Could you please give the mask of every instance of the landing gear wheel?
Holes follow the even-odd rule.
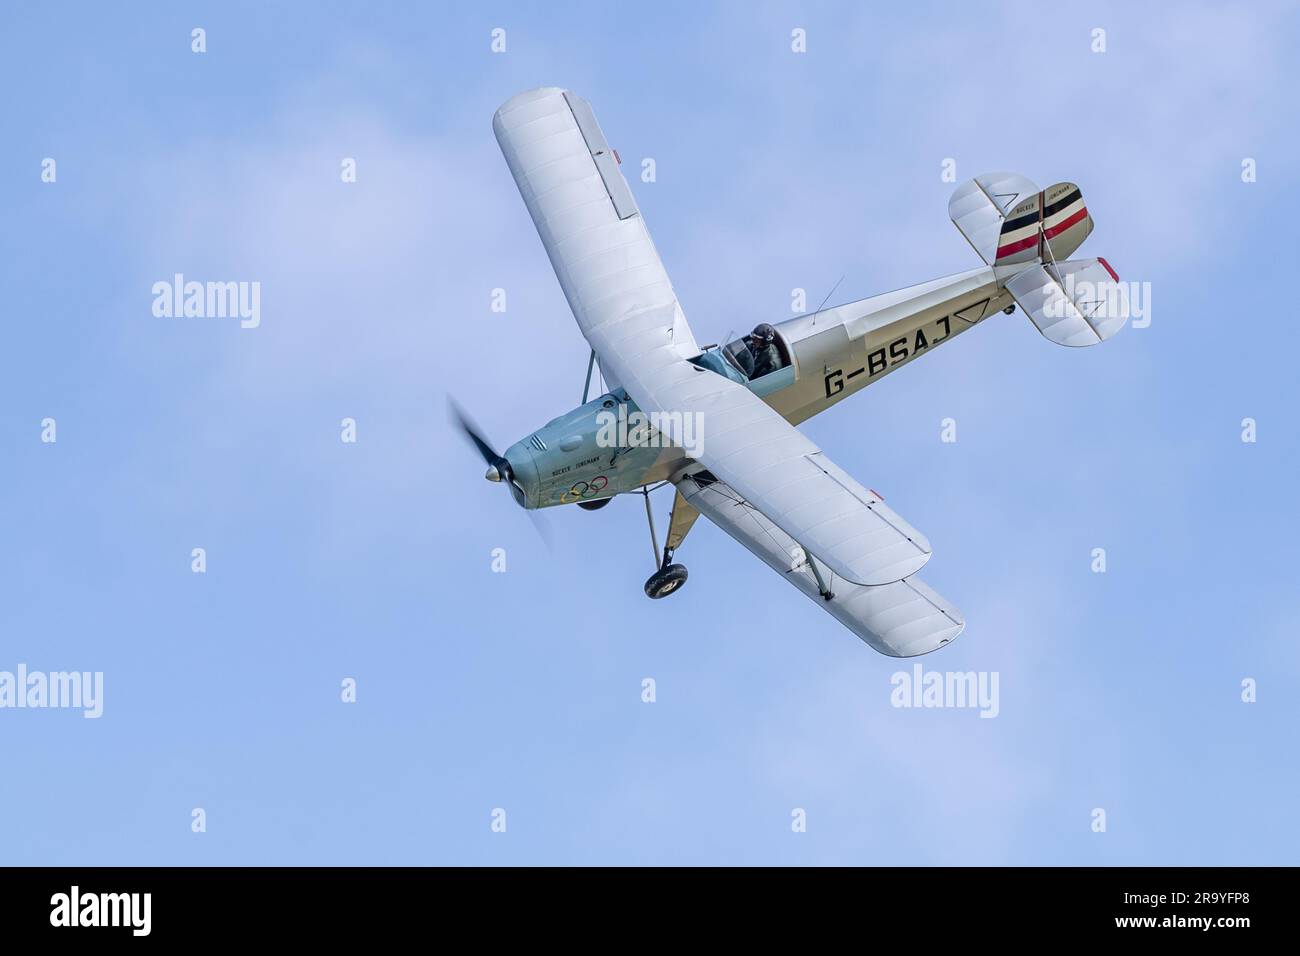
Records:
[[[582,501],[578,502],[578,506],[585,510],[594,511],[604,507],[612,501],[612,497],[602,499],[593,501]]]
[[[653,599],[659,599],[667,596],[677,591],[686,582],[688,575],[687,568],[680,564],[670,564],[654,573],[645,583],[644,588],[646,595]]]

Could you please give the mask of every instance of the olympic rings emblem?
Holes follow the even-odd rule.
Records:
[[[603,475],[594,478],[589,482],[582,480],[577,482],[561,496],[561,504],[576,500],[589,499],[601,493],[608,486],[608,478]]]

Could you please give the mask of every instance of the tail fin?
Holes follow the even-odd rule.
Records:
[[[1127,291],[1105,259],[1066,261],[1092,231],[1093,222],[1077,185],[1062,182],[1042,190],[1018,174],[994,173],[979,176],[957,188],[949,203],[949,217],[987,264],[998,268],[998,280],[1044,336],[1055,343],[1068,346],[1090,346],[1113,336],[1130,318]]]
[[[949,203],[950,218],[987,264],[1000,266],[1068,259],[1092,231],[1093,224],[1078,187],[1072,183],[1059,183],[1042,190],[1024,177],[1009,173],[991,173],[977,177],[957,188]]]

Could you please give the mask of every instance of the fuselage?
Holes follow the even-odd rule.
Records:
[[[998,284],[994,269],[988,266],[788,320],[775,325],[784,362],[781,368],[750,380],[731,358],[725,346],[711,346],[691,361],[744,384],[794,425],[814,416],[1013,304],[1011,297]],[[639,408],[617,387],[555,419],[507,449],[516,500],[528,508],[596,501],[667,479],[690,464],[689,448],[667,445],[653,429],[640,428]]]

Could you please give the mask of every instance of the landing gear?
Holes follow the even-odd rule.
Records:
[[[688,575],[687,568],[681,564],[668,564],[657,571],[645,582],[644,589],[647,596],[652,599],[659,599],[665,597],[679,589],[686,582]]]
[[[686,582],[688,575],[685,565],[672,563],[673,549],[665,547],[660,558],[652,511],[649,499],[649,489],[643,489],[646,505],[646,510],[653,551],[658,568],[647,580],[644,586],[645,594],[652,599],[660,599],[677,591]]]
[[[593,511],[599,510],[607,505],[612,501],[612,497],[602,499],[593,501],[582,501],[578,502],[578,506],[584,510]]]
[[[1014,313],[1016,308],[1014,303],[1009,305],[1002,310],[1004,314],[1008,314],[1009,315]]]

